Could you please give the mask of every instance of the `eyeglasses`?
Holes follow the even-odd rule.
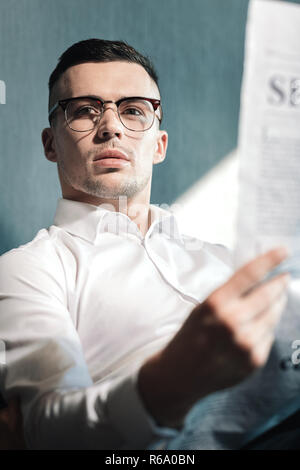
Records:
[[[123,98],[117,101],[104,101],[98,97],[92,96],[82,96],[60,100],[53,106],[49,112],[48,117],[50,125],[53,113],[61,106],[65,114],[65,119],[70,129],[79,132],[84,132],[92,130],[98,125],[105,110],[104,104],[111,103],[116,105],[119,118],[124,127],[131,131],[140,132],[146,131],[152,127],[155,118],[156,116],[161,124],[162,116],[161,100],[142,97],[129,97]],[[155,113],[158,109],[160,113],[160,117]]]

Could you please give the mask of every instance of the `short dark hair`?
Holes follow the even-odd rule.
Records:
[[[156,84],[159,90],[158,81],[158,76],[153,64],[148,56],[144,56],[131,46],[123,41],[115,41],[93,38],[91,39],[83,40],[72,45],[60,56],[57,66],[50,75],[48,86],[49,86],[49,111],[50,109],[50,99],[52,90],[54,85],[61,76],[69,67],[83,63],[94,62],[104,62],[119,61],[132,62],[141,65],[147,72]]]

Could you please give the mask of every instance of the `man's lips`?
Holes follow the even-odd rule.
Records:
[[[122,168],[126,167],[130,165],[130,160],[126,153],[118,150],[112,149],[107,149],[102,151],[97,155],[96,155],[93,161],[95,167],[110,168]]]
[[[96,161],[108,158],[113,158],[125,160],[129,161],[130,160],[126,154],[122,152],[115,150],[104,150],[94,157],[94,161]]]

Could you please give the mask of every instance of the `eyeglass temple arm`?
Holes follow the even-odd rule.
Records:
[[[48,117],[48,118],[50,124],[50,118],[51,116],[58,107],[59,106],[59,102],[55,103],[53,107],[49,110]]]

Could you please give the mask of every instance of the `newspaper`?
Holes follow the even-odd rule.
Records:
[[[237,231],[235,255],[236,267],[275,246],[284,245],[288,247],[291,256],[272,274],[288,269],[293,277],[300,277],[300,5],[273,0],[252,0],[249,4],[245,51],[244,72],[241,94],[241,102],[238,145],[240,162],[239,175],[239,201],[237,219]]]

